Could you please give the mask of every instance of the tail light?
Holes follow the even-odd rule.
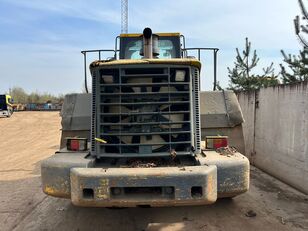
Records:
[[[228,136],[206,136],[206,149],[215,149],[215,150],[219,148],[226,147],[228,146]]]
[[[67,140],[67,150],[72,151],[86,151],[88,149],[87,146],[87,142],[88,142],[87,138],[66,138]]]

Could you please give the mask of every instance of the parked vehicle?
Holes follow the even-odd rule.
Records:
[[[41,169],[43,191],[48,195],[70,199],[75,206],[108,207],[167,206],[212,204],[219,198],[236,196],[247,191],[249,187],[249,161],[231,145],[242,146],[243,140],[241,125],[243,117],[234,92],[200,92],[200,77],[201,63],[198,59],[188,56],[189,49],[182,45],[184,37],[178,33],[168,33],[152,34],[151,29],[147,28],[140,34],[120,34],[119,58],[116,45],[113,58],[91,62],[90,69],[92,76],[92,94],[76,94],[66,96],[62,111],[62,127],[61,150],[51,157],[42,162]],[[204,48],[197,48],[198,52]]]
[[[13,106],[13,100],[11,96],[9,95],[0,95],[0,116],[4,116],[9,117],[13,114],[14,111]]]

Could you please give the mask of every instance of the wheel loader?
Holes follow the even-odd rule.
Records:
[[[87,53],[96,52],[99,56],[98,60],[91,63],[89,67],[92,78],[92,92],[87,94],[71,94],[66,96],[61,113],[62,119],[61,149],[41,163],[42,189],[47,195],[70,199],[74,205],[88,207],[151,207],[213,204],[218,198],[231,198],[246,192],[249,187],[249,160],[239,152],[244,152],[243,134],[242,130],[243,116],[235,94],[230,91],[211,91],[201,92],[200,87],[200,73],[201,69],[200,52],[210,48],[186,48],[184,36],[178,33],[153,33],[149,27],[139,34],[122,34],[116,38],[115,49],[82,51],[86,68]],[[102,59],[101,52],[113,52],[112,58]],[[188,53],[194,50],[198,55],[197,59]],[[213,49],[215,57],[218,49]]]
[[[9,95],[0,95],[0,116],[10,117],[13,114],[14,110],[13,100],[11,96]]]

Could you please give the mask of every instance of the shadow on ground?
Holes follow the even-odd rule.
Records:
[[[282,184],[258,170],[252,169],[252,182],[250,191],[231,200],[218,200],[215,204],[207,206],[156,208],[136,208],[116,209],[75,207],[68,200],[49,197],[42,193],[41,189],[40,176],[11,181],[0,181],[0,222],[6,230],[108,230],[191,230],[263,230],[305,230],[308,226],[308,202],[306,197],[298,193],[294,195],[291,188],[282,188]],[[36,162],[33,174],[39,173],[40,162]],[[250,210],[256,213],[256,216],[246,216]]]

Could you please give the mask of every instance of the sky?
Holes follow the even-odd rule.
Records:
[[[24,88],[28,92],[38,91],[42,93],[63,94],[83,91],[84,74],[83,63],[83,58],[80,51],[91,49],[113,49],[115,38],[121,31],[121,0],[30,0],[0,0],[0,92],[6,92],[11,88],[17,86]],[[218,54],[218,79],[223,88],[228,86],[228,74],[227,67],[232,67],[236,56],[235,48],[244,48],[245,38],[248,37],[261,60],[256,71],[260,72],[262,68],[274,61],[277,74],[280,70],[278,65],[284,61],[279,50],[283,49],[288,53],[297,54],[301,48],[294,33],[293,18],[301,12],[296,0],[189,0],[157,0],[153,1],[139,0],[129,0],[129,33],[141,33],[145,27],[151,27],[154,32],[181,32],[186,38],[186,47],[218,47],[220,50]],[[202,56],[202,90],[212,90],[213,78],[213,55],[205,52]],[[89,55],[89,63],[98,58]]]

